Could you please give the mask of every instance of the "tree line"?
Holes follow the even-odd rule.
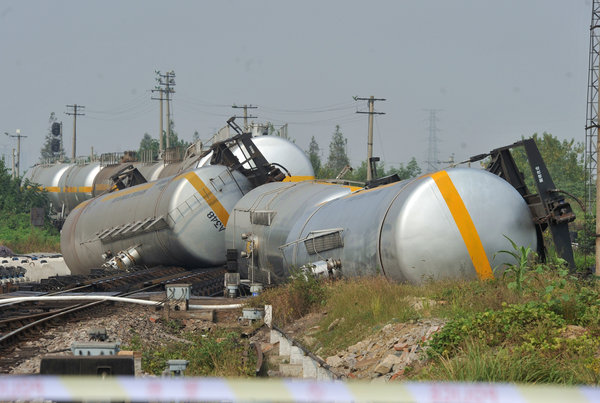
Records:
[[[321,149],[314,136],[312,136],[307,153],[314,170],[316,177],[321,179],[330,178],[335,178],[345,167],[350,166],[350,162],[347,152],[347,140],[342,133],[339,125],[336,125],[329,144],[329,152],[327,160],[324,164],[321,159]],[[410,161],[405,165],[401,164],[397,167],[386,167],[384,163],[377,163],[377,177],[381,177],[396,174],[402,179],[407,179],[418,176],[422,173],[421,169],[413,156]],[[352,168],[352,170],[343,176],[344,179],[363,182],[367,179],[367,164],[364,160],[360,166]]]

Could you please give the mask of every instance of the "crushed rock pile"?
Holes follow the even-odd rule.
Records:
[[[326,358],[326,363],[337,373],[348,378],[369,379],[377,379],[383,381],[392,380],[402,376],[407,367],[412,367],[423,362],[425,358],[423,352],[427,349],[426,342],[436,332],[444,326],[445,321],[441,319],[426,319],[407,323],[392,323],[385,326],[375,334],[351,346],[335,355]]]

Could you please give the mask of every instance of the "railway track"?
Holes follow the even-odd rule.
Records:
[[[46,329],[60,326],[68,321],[76,321],[83,316],[98,315],[101,319],[101,313],[97,308],[105,305],[107,301],[96,301],[83,303],[47,302],[30,302],[22,304],[8,304],[1,305],[0,328],[0,373],[5,372],[7,368],[19,361],[28,358],[27,349],[20,346],[23,342],[38,338]],[[156,290],[169,283],[191,283],[193,294],[207,296],[214,295],[222,291],[225,269],[206,269],[189,271],[182,268],[169,268],[156,268],[92,279],[72,284],[62,290],[45,294],[52,295],[76,292],[93,291],[112,292],[114,296],[128,296],[139,292]]]

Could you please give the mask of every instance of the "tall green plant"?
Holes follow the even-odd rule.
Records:
[[[513,250],[502,250],[498,252],[508,254],[515,259],[515,263],[506,264],[502,277],[505,281],[508,277],[511,281],[507,283],[508,288],[515,290],[520,294],[523,290],[523,285],[525,280],[526,274],[529,269],[530,255],[535,254],[530,247],[518,246],[513,240],[506,236],[504,236],[511,244]]]

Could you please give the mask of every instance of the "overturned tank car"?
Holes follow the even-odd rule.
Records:
[[[229,219],[229,213],[236,202],[251,189],[268,182],[314,177],[310,162],[302,150],[286,140],[278,138],[274,141],[280,144],[279,162],[274,164],[266,160],[259,147],[248,134],[242,134],[220,143],[215,144],[210,151],[210,159],[199,167],[197,161],[179,169],[180,174],[144,183],[143,178],[134,168],[121,172],[113,178],[115,190],[78,205],[66,219],[61,234],[61,248],[65,261],[72,273],[84,273],[95,267],[107,266],[122,270],[133,265],[179,265],[185,267],[208,267],[225,263],[224,231]],[[199,161],[206,156],[200,154]]]
[[[496,252],[510,248],[509,238],[518,244],[536,248],[537,237],[528,206],[516,190],[504,180],[486,171],[475,169],[457,168],[369,189],[352,190],[346,187],[310,181],[292,184],[271,183],[251,191],[236,203],[226,233],[228,255],[237,257],[228,263],[243,275],[255,282],[277,282],[287,278],[294,269],[305,268],[331,274],[338,273],[346,276],[383,275],[393,280],[418,283],[431,279],[456,278],[492,278],[494,269],[507,261],[507,256]]]

